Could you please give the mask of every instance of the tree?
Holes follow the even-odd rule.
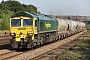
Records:
[[[41,14],[39,13],[41,12],[37,11],[37,7],[33,5],[30,5],[22,4],[19,2],[15,0],[9,0],[5,1],[3,0],[0,4],[0,30],[5,30],[9,29],[9,25],[10,21],[9,23],[10,19],[11,15],[12,15],[17,12],[23,11],[32,13],[37,14],[35,13]]]
[[[0,30],[8,30],[10,25],[10,21],[9,23],[10,19],[10,18],[13,13],[12,11],[6,10],[0,10],[0,24],[1,22],[0,26]]]
[[[2,0],[2,4],[1,2],[0,5],[1,10],[6,10],[7,9],[11,11],[14,11],[15,13],[21,11],[25,11],[33,13],[37,13],[37,7],[33,5],[28,5],[22,4],[19,2],[15,0],[8,0],[4,2]]]
[[[39,11],[37,11],[37,14],[41,14],[41,12]]]

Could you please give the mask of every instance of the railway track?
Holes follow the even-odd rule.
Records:
[[[10,51],[12,52],[3,53],[5,54],[0,54],[0,58],[1,60],[5,60],[11,58],[12,58],[23,53],[24,52],[20,52]]]
[[[3,45],[11,43],[10,42],[10,35],[7,35],[3,34],[5,35],[0,35],[0,46]]]
[[[67,49],[73,49],[71,47],[75,46],[75,43],[78,42],[75,40],[77,40],[77,36],[78,37],[87,31],[87,30],[84,31],[69,37],[62,40],[57,41],[59,42],[53,42],[55,43],[48,44],[44,46],[42,46],[39,48],[35,49],[22,52],[18,51],[19,52],[15,51],[11,51],[4,53],[3,52],[0,56],[0,60],[31,60],[29,59],[33,60],[36,60],[41,59],[42,60],[43,55],[47,54],[48,52],[53,51],[58,51],[55,53],[59,53],[58,52],[63,54],[66,50]],[[56,55],[54,54],[52,56],[50,55],[46,55],[50,57],[56,57]],[[73,42],[74,41],[76,41],[77,42]],[[47,59],[45,58],[44,58],[45,60]],[[72,43],[74,44],[71,44]],[[6,49],[6,51],[7,51],[7,50]],[[46,56],[44,56],[44,57],[45,57]]]
[[[0,51],[4,49],[11,49],[10,46],[10,35],[8,34],[0,34]],[[2,53],[1,51],[0,55]]]
[[[10,36],[10,34],[0,34],[0,38],[3,37]]]
[[[59,58],[57,57],[63,54],[68,50],[73,50],[73,48],[76,44],[78,42],[76,38],[75,40],[71,41],[72,42],[66,43],[66,44],[61,46],[56,49],[49,52],[40,56],[33,59],[31,60],[53,60]]]
[[[1,45],[10,44],[10,38],[2,38],[4,39],[0,39],[0,47]]]

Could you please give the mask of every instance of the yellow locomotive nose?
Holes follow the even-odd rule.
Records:
[[[20,42],[22,38],[25,42],[26,42],[28,38],[32,37],[30,38],[34,39],[33,34],[34,34],[33,29],[33,27],[31,26],[29,27],[23,27],[19,28],[21,27],[17,28],[19,27],[16,28],[12,27],[11,33],[15,33],[15,35],[16,39],[15,37],[16,42]]]

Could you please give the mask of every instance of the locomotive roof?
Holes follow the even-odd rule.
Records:
[[[11,18],[19,16],[27,16],[31,18],[33,18],[33,14],[26,12],[17,12],[19,13],[15,13],[15,14],[11,16]]]
[[[42,20],[54,20],[56,19],[51,17],[48,15],[44,15],[40,14],[36,16],[38,17],[38,18]]]
[[[48,15],[38,14],[34,14],[27,12],[19,12],[11,16],[11,18],[19,16],[27,16],[31,18],[36,18],[37,20],[37,16],[40,20],[55,20],[55,18],[53,18]]]

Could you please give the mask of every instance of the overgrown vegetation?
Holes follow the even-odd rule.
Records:
[[[41,14],[39,13],[41,12],[37,11],[37,7],[33,5],[31,5],[21,4],[20,2],[13,0],[8,0],[6,1],[2,1],[0,4],[0,30],[8,30],[9,28],[9,19],[11,16],[12,15],[17,12],[23,11],[28,12],[34,13],[34,14],[38,13]]]
[[[88,31],[82,36],[78,38],[79,42],[71,49],[73,50],[68,50],[63,54],[59,56],[57,60],[90,60],[90,30]]]

